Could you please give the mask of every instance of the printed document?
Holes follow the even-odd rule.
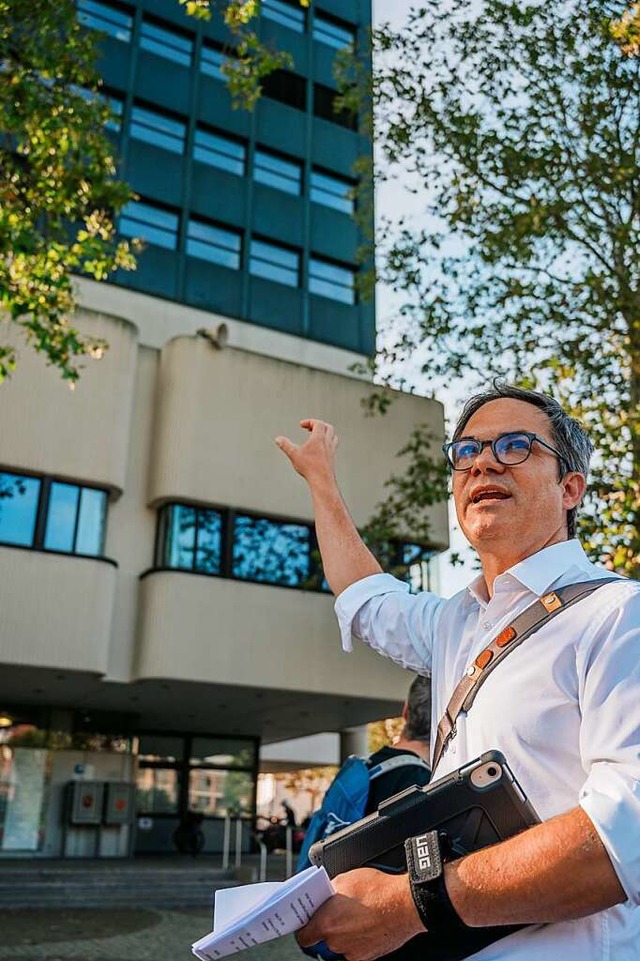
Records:
[[[202,961],[212,961],[293,932],[304,926],[318,909],[334,892],[325,868],[313,866],[283,882],[268,882],[218,890],[215,895],[214,920],[214,931],[192,944],[192,953]]]

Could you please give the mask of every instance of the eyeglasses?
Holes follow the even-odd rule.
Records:
[[[557,456],[563,466],[567,464],[560,452],[535,433],[526,431],[505,433],[492,440],[482,441],[472,437],[464,437],[444,445],[443,450],[451,467],[457,471],[466,471],[471,469],[475,460],[485,447],[489,446],[496,461],[505,466],[514,466],[522,463],[527,460],[531,453],[533,442],[537,442]]]

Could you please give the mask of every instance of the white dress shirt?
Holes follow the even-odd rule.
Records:
[[[640,642],[640,583],[620,577],[556,616],[505,658],[480,688],[469,713],[458,716],[456,736],[449,742],[435,773],[438,779],[490,749],[500,749],[542,821],[581,805],[594,824],[628,898],[625,903],[579,920],[527,928],[474,954],[477,961],[640,961]],[[551,590],[575,582],[611,576],[609,572],[590,563],[577,539],[550,546],[512,567],[496,579],[491,600],[481,575],[467,589],[446,600],[430,592],[410,595],[408,585],[384,573],[356,581],[337,598],[336,608],[345,650],[351,650],[351,633],[409,670],[433,676],[433,731],[458,681],[488,642],[526,607]]]

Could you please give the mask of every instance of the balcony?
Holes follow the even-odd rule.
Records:
[[[57,369],[46,366],[44,357],[31,349],[22,348],[17,369],[4,385],[0,410],[0,431],[3,467],[19,470],[24,467],[30,471],[84,482],[118,491],[124,488],[137,350],[136,328],[125,320],[81,309],[74,321],[82,333],[105,340],[110,345],[101,360],[86,360],[77,389],[72,392]]]
[[[0,551],[0,634],[2,641],[0,660],[4,667],[31,667],[97,674],[106,674],[116,576],[116,566],[104,560],[1,546]]]
[[[311,519],[311,506],[306,484],[296,475],[274,444],[275,435],[286,434],[299,441],[304,437],[297,424],[301,417],[316,416],[336,425],[341,442],[338,465],[342,489],[358,526],[366,523],[377,503],[385,497],[385,483],[391,474],[402,473],[402,462],[396,454],[407,441],[416,423],[431,425],[436,452],[444,430],[442,406],[438,402],[398,392],[385,416],[365,417],[360,401],[370,393],[372,386],[352,378],[331,374],[229,348],[215,351],[203,338],[177,337],[163,348],[159,367],[155,430],[150,477],[149,505],[154,506],[170,501],[226,506],[295,519]],[[439,550],[448,547],[446,503],[431,508],[431,546]]]
[[[406,695],[407,673],[359,643],[349,655],[342,653],[332,596],[297,590],[172,571],[158,571],[147,574],[140,583],[140,627],[136,682],[171,679],[172,683],[211,685],[225,690],[225,699],[234,710],[233,700],[244,699],[245,712],[255,711],[255,697],[264,697],[271,711],[278,709],[301,713],[297,734],[356,725],[373,716],[388,716],[396,712]]]

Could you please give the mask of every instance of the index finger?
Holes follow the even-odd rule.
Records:
[[[315,926],[313,917],[307,924],[295,932],[295,937],[300,947],[309,947],[319,942],[322,938],[321,934],[317,931],[317,923]]]
[[[311,431],[319,427],[327,429],[332,426],[322,420],[314,418],[306,418],[300,421],[300,426],[304,429]]]

